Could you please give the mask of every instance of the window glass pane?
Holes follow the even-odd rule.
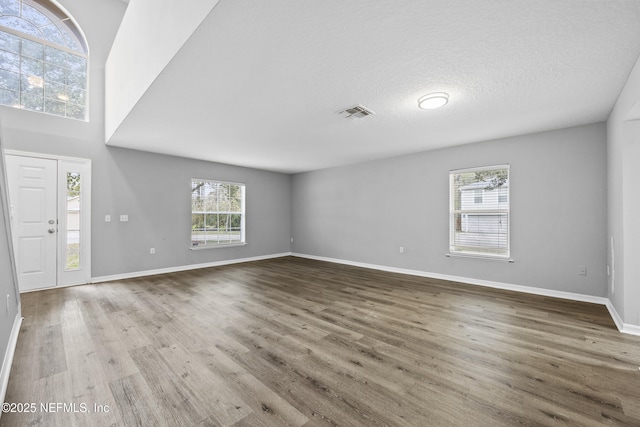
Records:
[[[65,84],[66,82],[66,70],[62,67],[56,66],[45,62],[45,80],[51,82],[55,82]]]
[[[203,189],[204,195],[203,209],[208,212],[216,212],[218,209],[218,198],[219,186],[216,184],[206,183]]]
[[[6,51],[0,50],[0,68],[11,71],[16,72],[20,72],[20,58],[18,54],[13,53]]]
[[[21,68],[22,75],[28,77],[33,76],[41,78],[43,77],[44,63],[41,61],[37,60],[23,57],[22,61]]]
[[[243,199],[244,189],[243,185],[193,179],[191,185],[192,229],[192,246],[213,245],[222,245],[232,243],[244,243],[242,211],[244,204]]]
[[[483,190],[475,190],[474,193],[474,202],[475,204],[479,204],[483,203]]]
[[[10,15],[19,16],[20,10],[20,5],[18,0],[3,0],[0,4],[0,13],[3,15]]]
[[[196,246],[204,244],[204,239],[205,235],[204,230],[204,214],[192,214],[192,246]]]
[[[65,39],[62,34],[62,33],[58,27],[54,25],[48,25],[50,26],[41,27],[42,35],[41,37],[50,42],[55,44],[65,46]]]
[[[458,172],[454,171],[450,173],[450,204],[451,208],[450,229],[450,251],[456,253],[492,256],[509,256],[509,192],[508,167],[496,167]]]
[[[67,172],[67,195],[66,218],[66,255],[65,270],[76,270],[81,268],[80,235],[81,237],[81,174],[74,172]]]
[[[47,98],[46,100],[45,98],[45,112],[52,114],[61,116],[65,116],[65,104],[64,102],[51,99]]]
[[[76,55],[68,53],[66,57],[66,64],[62,64],[71,70],[76,72],[80,72],[84,73],[87,67],[86,58]]]
[[[74,104],[85,104],[85,91],[81,89],[70,86],[66,86],[65,90],[67,101]]]
[[[20,78],[18,73],[0,69],[0,88],[8,89],[16,92],[20,90]]]
[[[230,214],[218,214],[218,241],[222,244],[231,242],[230,233]]]
[[[199,211],[197,212],[203,211],[204,200],[202,195],[204,183],[202,182],[197,182],[193,181],[192,184],[192,212]]]
[[[20,53],[20,38],[12,34],[7,33],[0,30],[0,49],[8,51],[15,53]]]
[[[86,72],[69,71],[67,77],[67,84],[71,86],[77,87],[82,89],[86,89]]]
[[[27,79],[23,77],[21,81],[21,89],[22,93],[20,96],[20,100],[23,107],[28,110],[35,111],[43,111],[44,107],[44,91],[42,87],[35,86],[31,83]]]
[[[4,16],[0,18],[0,25],[7,27],[38,38],[42,38],[42,33],[33,24],[18,17],[12,16]]]
[[[219,221],[218,214],[205,214],[205,229],[206,233],[205,234],[207,242],[217,242],[219,239],[219,231],[220,233],[219,225]]]
[[[84,55],[68,53],[65,49],[70,49],[82,53],[86,52],[83,41],[78,38],[79,31],[75,29],[72,21],[64,17],[64,13],[53,4],[48,2],[30,2],[26,4],[17,0],[0,0],[0,25],[24,34],[25,37],[0,31],[0,70],[18,73],[20,77],[20,85],[17,89],[15,76],[5,73],[0,74],[0,89],[18,90],[18,103],[13,93],[5,92],[0,100],[1,104],[37,111],[42,111],[56,115],[86,120],[87,84],[87,60]],[[58,88],[55,84],[68,85],[69,87]],[[53,85],[47,85],[45,94],[42,90],[47,82]],[[50,99],[45,104],[43,96]],[[34,41],[31,37],[39,39]]]
[[[230,185],[230,212],[241,212],[242,206],[242,190],[241,186],[235,185]]]
[[[230,208],[229,189],[230,186],[227,184],[223,184],[219,190],[218,199],[218,210],[222,212],[229,212]]]
[[[45,50],[45,61],[52,64],[63,67],[67,67],[67,53],[58,49],[53,48],[46,45]]]
[[[84,50],[83,49],[82,47],[75,38],[70,36],[66,30],[62,29],[61,28],[60,32],[63,38],[63,42],[62,44],[72,50],[80,52]],[[63,26],[64,24],[59,23],[58,26],[59,28]]]
[[[16,106],[20,105],[19,100],[19,94],[20,93],[9,90],[0,88],[0,103],[4,105],[15,106]]]
[[[66,113],[67,117],[71,117],[77,119],[82,120],[86,119],[85,109],[86,108],[82,105],[67,104],[67,108]]]
[[[64,101],[65,91],[65,85],[48,81],[45,84],[45,97],[51,99],[62,101]],[[59,98],[62,97],[62,99]]]
[[[238,214],[231,214],[230,217],[230,230],[229,228],[230,241],[234,243],[238,243],[242,241],[241,234],[241,221],[242,215]]]
[[[48,18],[38,11],[32,7],[28,5],[23,3],[22,8],[22,18],[28,21],[38,27],[44,26],[52,24],[52,23]]]
[[[23,39],[22,42],[22,55],[34,59],[43,60],[44,51],[44,47],[42,44],[34,42],[29,40]]]

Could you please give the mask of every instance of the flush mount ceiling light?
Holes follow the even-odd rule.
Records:
[[[448,103],[449,95],[443,92],[435,92],[423,96],[418,99],[418,106],[422,109],[436,109],[442,107]]]

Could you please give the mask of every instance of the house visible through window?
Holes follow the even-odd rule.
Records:
[[[474,203],[477,204],[482,204],[483,202],[483,189],[475,189],[474,192]]]
[[[245,185],[243,184],[197,179],[192,179],[191,190],[192,223],[191,230],[191,248],[214,247],[245,243]]]
[[[87,47],[83,35],[70,18],[50,1],[40,0],[0,0],[0,104],[33,111],[42,112],[64,117],[86,120],[87,112]]]
[[[450,253],[454,254],[493,257],[509,257],[509,218],[510,214],[509,199],[509,165],[450,171]]]

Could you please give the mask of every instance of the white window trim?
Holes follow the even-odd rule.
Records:
[[[507,169],[510,181],[511,177],[510,164],[499,164],[495,165],[451,170],[450,169],[449,174],[449,252],[445,254],[446,257],[475,259],[480,260],[495,261],[513,263],[515,262],[511,255],[511,185],[507,188],[509,208],[507,214],[507,255],[476,253],[472,252],[454,251],[451,250],[451,237],[452,233],[451,228],[451,217],[453,210],[453,199],[451,196],[451,176],[457,174],[479,172],[501,169]]]
[[[200,246],[191,246],[190,245],[189,250],[196,251],[214,249],[218,249],[234,247],[239,247],[246,246],[248,242],[243,242],[241,243],[236,243],[220,244],[216,245]]]

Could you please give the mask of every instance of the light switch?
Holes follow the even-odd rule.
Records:
[[[128,220],[128,215],[120,215],[120,222],[128,222],[129,218]]]
[[[111,222],[111,216],[109,215],[105,215],[104,221],[107,222]]]

